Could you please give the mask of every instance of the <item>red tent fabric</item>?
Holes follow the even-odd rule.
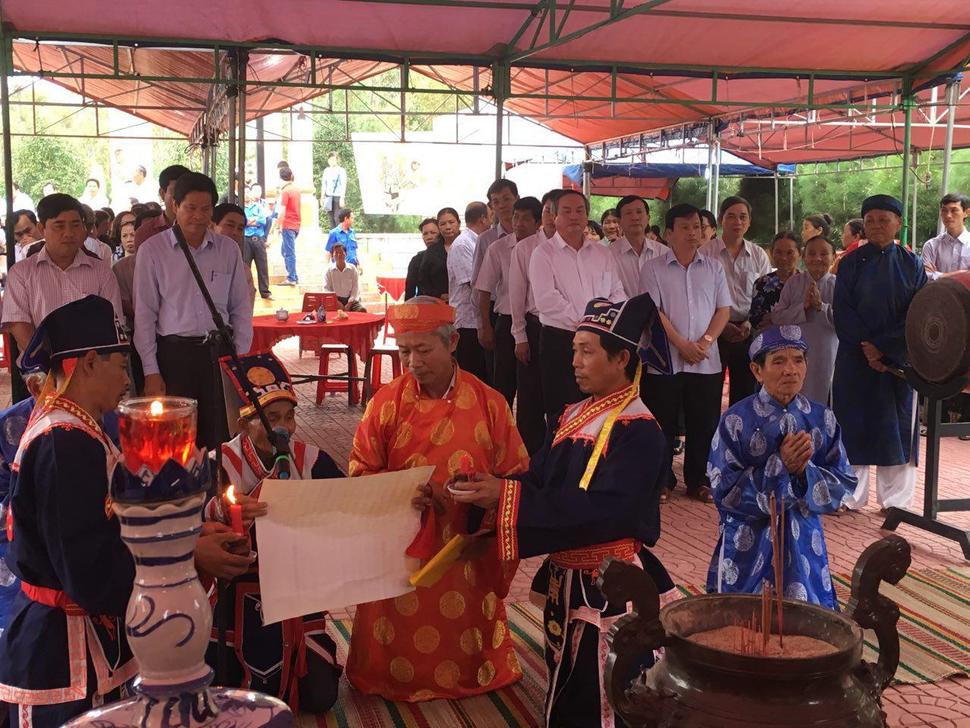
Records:
[[[817,0],[784,9],[770,0],[584,0],[580,3],[548,0],[349,0],[321,3],[315,0],[287,0],[263,5],[220,0],[160,5],[154,0],[128,0],[122,8],[110,0],[73,0],[69,3],[3,0],[2,19],[16,40],[15,66],[33,72],[60,67],[79,69],[79,57],[110,76],[117,41],[123,70],[133,65],[143,75],[165,69],[172,77],[214,74],[214,49],[233,43],[256,43],[249,78],[307,80],[308,49],[317,51],[318,79],[350,84],[405,61],[413,71],[442,79],[460,89],[486,89],[491,83],[490,64],[501,62],[511,66],[511,94],[505,106],[572,138],[587,144],[713,117],[761,113],[765,105],[785,113],[827,98],[837,102],[858,93],[875,94],[906,74],[923,83],[963,67],[970,55],[970,21],[963,0],[916,3],[906,0]],[[208,91],[203,84],[109,78],[59,81],[96,99],[137,110],[138,115],[185,134],[191,128]],[[319,88],[272,89],[249,86],[249,116],[270,112],[324,91]],[[859,150],[886,150],[879,133]],[[827,136],[823,142],[845,147],[847,141]],[[89,45],[100,37],[109,45]]]

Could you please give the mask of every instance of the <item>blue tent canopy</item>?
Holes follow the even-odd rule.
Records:
[[[640,179],[674,179],[684,177],[703,177],[705,173],[705,165],[685,163],[610,163],[594,162],[590,167],[591,178],[598,179],[613,177],[620,177]],[[748,163],[721,163],[720,168],[720,176],[775,176],[776,170],[771,169]],[[582,185],[583,171],[583,163],[564,166],[563,174],[578,185]],[[777,169],[778,175],[793,175],[797,166],[778,164]]]

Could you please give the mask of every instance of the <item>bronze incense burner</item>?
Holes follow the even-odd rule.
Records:
[[[599,587],[611,602],[633,601],[634,611],[616,623],[609,633],[610,650],[604,678],[608,698],[616,713],[632,728],[883,728],[886,724],[881,705],[881,692],[891,681],[899,663],[898,606],[878,592],[880,582],[898,583],[912,563],[909,544],[899,536],[889,536],[867,547],[854,568],[848,616],[794,600],[782,602],[785,635],[803,635],[820,640],[835,648],[827,654],[803,657],[773,657],[705,646],[691,640],[691,635],[728,626],[749,623],[762,609],[761,595],[708,595],[681,599],[660,610],[656,587],[645,572],[627,563],[606,559],[600,570]],[[879,658],[877,665],[862,661],[863,629],[874,629],[878,640]],[[636,673],[643,655],[663,646],[665,655],[653,668]]]

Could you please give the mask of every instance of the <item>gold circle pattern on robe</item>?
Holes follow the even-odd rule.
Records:
[[[454,434],[455,430],[454,424],[450,418],[446,418],[436,423],[431,432],[430,437],[433,444],[437,446],[444,446],[451,440]]]
[[[496,613],[498,599],[496,594],[493,592],[489,592],[484,598],[482,604],[482,611],[487,620],[493,620]]]
[[[462,650],[465,654],[472,655],[476,654],[482,651],[483,647],[483,638],[481,630],[476,627],[465,629],[461,636],[459,642]]]
[[[478,671],[477,677],[479,685],[484,687],[490,684],[494,678],[496,673],[496,669],[494,665],[490,660],[486,660],[481,666]]]
[[[403,683],[407,683],[412,681],[414,676],[414,668],[411,662],[406,658],[398,656],[392,659],[389,667],[392,677],[396,680]]]
[[[416,649],[423,654],[430,654],[436,650],[440,642],[441,637],[439,632],[434,626],[426,625],[417,629],[413,636],[413,641]]]
[[[382,645],[389,645],[395,639],[395,630],[393,625],[388,618],[383,616],[376,619],[373,625],[372,631],[375,640]]]
[[[438,664],[434,671],[434,677],[435,681],[440,687],[448,689],[455,687],[459,681],[460,675],[460,668],[453,660],[445,660]]]
[[[409,592],[394,599],[394,604],[397,612],[403,616],[412,616],[419,610],[419,599],[416,592]]]
[[[498,649],[505,640],[506,632],[506,627],[503,621],[496,621],[492,639],[492,645],[493,649]]]
[[[465,612],[465,600],[463,595],[457,591],[451,590],[442,595],[439,601],[439,608],[442,615],[449,619],[457,619]]]

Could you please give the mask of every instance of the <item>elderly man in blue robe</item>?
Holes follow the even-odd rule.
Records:
[[[820,515],[838,510],[846,494],[852,494],[857,482],[842,445],[840,427],[832,410],[801,395],[810,356],[799,325],[769,327],[755,338],[750,348],[751,369],[761,386],[760,391],[738,402],[724,413],[712,443],[707,469],[720,519],[720,536],[712,558],[707,587],[708,592],[761,593],[765,581],[775,584],[772,565],[773,545],[769,505],[772,494],[785,514],[781,536],[784,541],[783,589],[785,596],[837,610]]]
[[[845,447],[860,485],[844,505],[854,509],[862,508],[868,501],[870,466],[876,466],[877,502],[881,508],[907,507],[913,498],[917,471],[918,436],[914,390],[908,382],[892,372],[907,363],[905,324],[909,305],[917,291],[928,282],[921,258],[895,242],[902,225],[902,202],[888,195],[873,195],[863,201],[862,214],[867,244],[858,247],[841,260],[835,285],[833,305],[835,331],[839,341],[833,380],[833,408],[845,431]]]

